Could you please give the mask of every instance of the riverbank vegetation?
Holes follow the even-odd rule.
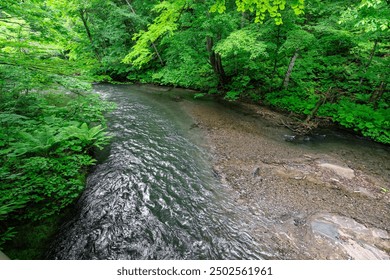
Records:
[[[92,154],[92,148],[99,148],[108,143],[109,139],[105,132],[104,112],[111,108],[110,104],[102,102],[97,95],[91,94],[90,74],[88,63],[85,67],[79,64],[87,60],[76,61],[68,59],[66,53],[69,36],[67,29],[53,11],[40,5],[35,1],[27,1],[23,3],[16,1],[3,1],[0,8],[0,160],[0,248],[5,248],[8,255],[12,258],[30,259],[41,258],[49,237],[54,234],[58,226],[59,217],[64,214],[64,209],[73,204],[84,188],[87,168],[95,163]]]
[[[325,120],[353,130],[378,142],[390,144],[390,94],[388,88],[390,80],[390,8],[387,0],[340,1],[293,0],[258,1],[242,0],[168,0],[164,1],[148,0],[27,0],[23,1],[3,0],[0,6],[0,212],[0,249],[7,241],[9,248],[32,246],[31,243],[43,244],[54,231],[56,221],[45,229],[40,228],[34,241],[27,245],[16,244],[18,229],[36,223],[27,232],[43,221],[50,221],[75,201],[83,189],[86,169],[93,164],[92,149],[101,147],[108,142],[103,114],[112,107],[90,93],[92,81],[114,81],[152,83],[196,89],[200,91],[196,96],[215,95],[230,100],[248,100],[293,113],[307,129],[316,127],[318,120]],[[11,253],[11,257],[36,258],[41,256],[35,252],[19,255]]]

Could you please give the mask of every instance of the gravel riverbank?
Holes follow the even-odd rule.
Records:
[[[315,145],[286,142],[283,138],[288,136],[292,133],[279,125],[281,119],[286,117],[261,107],[243,104],[220,105],[210,101],[194,102],[184,100],[179,104],[194,118],[194,124],[190,129],[197,129],[204,137],[212,157],[214,171],[226,188],[237,194],[237,201],[248,209],[247,222],[252,224],[252,235],[276,251],[278,258],[285,259],[390,259],[390,195],[388,191],[390,184],[390,155],[388,147],[378,145],[368,146],[358,140],[356,144],[347,139],[343,142],[320,142]]]

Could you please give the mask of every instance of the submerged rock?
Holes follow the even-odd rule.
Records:
[[[283,135],[284,140],[288,142],[295,142],[297,138],[297,136],[295,135]]]
[[[285,141],[289,142],[298,143],[308,142],[312,140],[312,137],[308,135],[284,135],[283,137]]]
[[[326,135],[322,134],[318,134],[302,135],[293,135],[285,134],[287,135],[283,135],[283,138],[286,142],[301,143],[311,142],[320,141],[326,138]]]

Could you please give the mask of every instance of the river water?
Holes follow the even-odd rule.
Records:
[[[100,163],[93,169],[88,178],[86,188],[77,205],[78,209],[74,217],[62,227],[60,236],[53,245],[48,257],[54,259],[254,259],[275,258],[264,244],[259,244],[250,234],[250,224],[245,219],[247,209],[242,209],[234,203],[234,195],[220,184],[212,171],[209,155],[201,148],[201,140],[192,129],[193,121],[185,112],[181,111],[177,103],[160,89],[148,87],[99,85],[95,89],[105,99],[116,103],[118,108],[107,116],[109,131],[113,137],[111,145],[98,155]]]

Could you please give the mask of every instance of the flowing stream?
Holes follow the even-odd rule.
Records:
[[[234,195],[219,184],[212,171],[209,156],[200,148],[201,140],[191,128],[192,119],[182,111],[174,100],[160,90],[146,87],[100,85],[95,88],[104,98],[117,104],[117,109],[108,115],[109,130],[113,137],[111,145],[99,154],[100,162],[89,175],[86,189],[78,203],[78,213],[62,227],[60,236],[55,242],[49,254],[50,258],[59,259],[261,259],[272,257],[266,246],[257,243],[250,233],[250,223],[244,220],[248,209],[242,209],[234,203]]]

